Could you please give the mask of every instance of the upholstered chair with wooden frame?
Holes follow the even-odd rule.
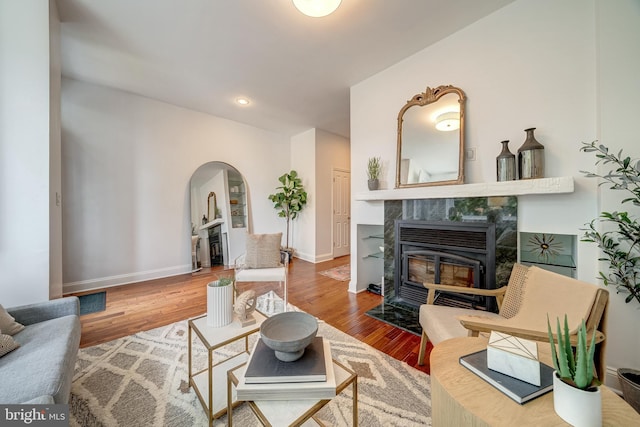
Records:
[[[421,306],[419,315],[422,334],[418,363],[423,365],[427,342],[431,341],[434,346],[446,339],[464,336],[476,336],[480,333],[496,331],[531,340],[548,342],[547,315],[554,332],[557,318],[562,322],[566,313],[573,344],[577,343],[577,330],[584,318],[589,337],[595,328],[597,347],[596,346],[595,365],[598,378],[603,379],[605,373],[604,350],[605,340],[606,316],[609,295],[607,290],[599,286],[581,281],[533,266],[528,267],[515,263],[508,285],[499,289],[487,290],[425,283],[424,286],[429,289],[427,303]],[[436,291],[445,291],[495,297],[499,309],[499,313],[491,313],[479,310],[433,305]]]
[[[264,314],[274,314],[279,311],[287,311],[288,297],[287,282],[289,261],[287,252],[280,250],[282,233],[272,234],[247,234],[246,252],[235,259],[234,272],[236,291],[240,293],[242,282],[254,282],[251,288],[255,290],[258,296],[265,295],[267,299],[263,308]],[[277,282],[283,297],[277,296],[276,292],[266,284],[266,282]],[[255,285],[256,281],[264,285]],[[277,299],[281,297],[282,301]]]

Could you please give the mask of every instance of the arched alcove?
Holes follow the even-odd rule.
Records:
[[[204,164],[197,168],[190,179],[190,210],[193,271],[217,265],[233,265],[235,259],[245,251],[246,235],[249,231],[250,216],[246,181],[241,173],[233,166],[223,162],[213,161]]]

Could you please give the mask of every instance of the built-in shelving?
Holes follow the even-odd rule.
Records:
[[[510,181],[439,186],[417,187],[370,191],[356,194],[355,199],[361,201],[392,200],[425,199],[466,197],[518,196],[524,195],[572,193],[574,189],[574,181],[572,176],[567,177],[558,177]]]
[[[363,258],[371,258],[384,259],[384,251],[379,249],[384,246],[384,235],[382,234],[375,234],[371,235],[368,235],[363,237],[363,239],[374,239],[378,242],[378,246],[376,249],[376,251],[363,256]]]
[[[231,222],[232,228],[246,228],[246,194],[244,185],[244,181],[229,177],[228,183],[229,187],[229,201]]]
[[[380,247],[384,247],[384,231],[382,225],[366,224],[358,224],[357,229],[357,252],[359,255],[358,270],[356,279],[357,285],[357,289],[363,289],[367,287],[371,284],[376,284],[382,286],[382,280],[384,261],[384,252],[380,251]]]
[[[520,262],[525,265],[535,265],[541,268],[571,277],[576,277],[576,246],[577,236],[563,234],[519,232],[520,248]]]

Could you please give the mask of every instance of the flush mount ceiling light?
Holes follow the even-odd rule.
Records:
[[[440,115],[436,118],[435,128],[440,131],[451,131],[459,129],[460,123],[459,116],[459,112],[448,112]]]
[[[242,106],[245,106],[250,104],[250,103],[249,99],[242,97],[236,98],[236,103]]]
[[[308,16],[313,17],[322,17],[330,14],[336,10],[340,4],[342,0],[293,0],[294,5],[299,11]]]

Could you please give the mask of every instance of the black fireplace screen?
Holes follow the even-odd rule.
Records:
[[[492,289],[496,287],[495,268],[495,225],[484,223],[436,222],[409,220],[400,220],[396,222],[395,257],[395,292],[396,300],[416,307],[426,302],[427,290],[422,283],[436,283],[456,286]],[[476,297],[471,298],[459,295],[459,299],[475,306],[480,305],[487,310],[494,310],[494,301]]]
[[[436,251],[422,250],[420,251],[405,251],[403,255],[403,269],[406,273],[406,281],[420,285],[423,283],[433,283],[446,285],[479,288],[482,275],[482,266],[479,260]]]

